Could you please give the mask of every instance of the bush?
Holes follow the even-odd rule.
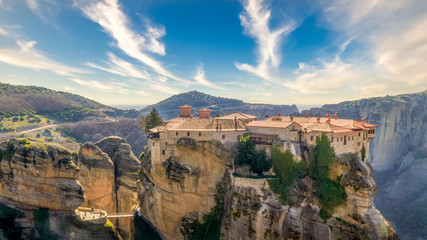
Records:
[[[272,152],[272,156],[273,168],[275,172],[278,179],[267,180],[272,191],[279,195],[279,201],[284,205],[291,205],[295,203],[291,199],[291,188],[296,186],[296,182],[298,178],[304,176],[306,167],[305,162],[298,162],[294,161],[294,156],[289,150],[283,151],[276,147],[273,147]]]
[[[325,219],[329,218],[332,214],[335,207],[343,203],[347,197],[344,187],[340,183],[340,177],[337,181],[329,180],[329,165],[335,161],[336,159],[334,150],[331,146],[329,140],[325,134],[322,134],[321,138],[316,141],[316,145],[314,149],[314,158],[310,164],[310,174],[317,182],[317,192],[320,202],[322,206],[322,213],[321,217]]]
[[[271,160],[267,160],[266,153],[264,150],[257,151],[254,144],[250,139],[250,136],[242,136],[239,138],[238,149],[238,153],[235,159],[235,165],[240,166],[249,165],[251,171],[258,174],[262,174],[263,172],[268,171],[271,167]]]
[[[16,122],[20,119],[17,117],[13,117],[12,120],[12,122]]]

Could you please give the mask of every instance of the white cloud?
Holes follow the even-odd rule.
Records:
[[[155,27],[149,24],[146,25],[147,30],[142,35],[132,30],[129,25],[129,21],[127,17],[123,12],[117,0],[107,0],[87,3],[87,1],[79,0],[74,0],[74,5],[81,9],[82,12],[91,20],[99,24],[107,34],[108,33],[115,41],[116,46],[129,56],[138,60],[152,69],[159,74],[178,81],[187,83],[189,82],[176,76],[164,68],[160,62],[146,54],[146,52],[156,53],[160,55],[165,55],[165,45],[158,39],[165,35],[165,29],[162,27]]]
[[[127,95],[128,94],[135,94],[147,96],[148,94],[144,91],[140,89],[135,89],[130,86],[127,84],[120,82],[114,82],[106,83],[94,80],[83,80],[74,78],[70,80],[72,80],[80,85],[85,86],[104,92],[109,92],[123,94]]]
[[[304,63],[300,63],[300,68],[294,72],[295,76],[295,80],[283,83],[284,86],[293,89],[297,90],[302,93],[325,93],[323,94],[331,93],[345,86],[348,87],[358,82],[361,76],[357,71],[353,71],[351,64],[343,63],[337,56],[333,61],[329,62],[321,61],[322,67],[311,66]]]
[[[240,70],[249,72],[255,74],[264,79],[269,80],[273,80],[270,71],[277,68],[281,61],[280,50],[280,46],[285,36],[294,30],[296,25],[294,21],[289,21],[289,23],[283,25],[274,30],[270,29],[269,24],[271,15],[271,11],[267,7],[263,0],[244,0],[243,2],[244,12],[240,14],[241,25],[242,25],[246,34],[255,39],[258,49],[258,65],[254,66],[247,64],[235,63],[235,66]]]
[[[10,33],[2,28],[0,28],[0,35],[6,36],[10,35],[8,34]]]
[[[405,0],[394,1],[382,0],[362,0],[358,1],[346,0],[341,1],[324,1],[321,6],[329,27],[349,37],[352,37],[366,46],[368,55],[374,58],[375,64],[370,68],[374,71],[387,71],[388,75],[383,77],[407,83],[412,86],[427,87],[427,61],[425,61],[427,54],[427,15],[425,14],[427,10],[427,1]]]
[[[206,78],[204,68],[203,70],[203,65],[201,65],[197,68],[197,72],[195,76],[194,77],[194,81],[195,79],[198,84],[205,86],[222,90],[226,90],[225,89],[211,82]]]
[[[108,72],[125,77],[132,77],[140,79],[149,79],[150,75],[146,71],[142,71],[138,69],[130,63],[119,58],[115,55],[111,52],[107,53],[108,56],[110,61],[106,62],[107,66],[108,67],[103,67],[99,65],[92,63],[87,63],[86,65],[100,70]]]
[[[86,71],[78,68],[70,67],[50,59],[40,52],[34,48],[36,41],[29,41],[17,40],[18,49],[12,49],[0,48],[0,61],[9,64],[32,69],[37,70],[48,70],[56,73],[60,75],[69,76],[74,76],[78,73],[86,73]]]

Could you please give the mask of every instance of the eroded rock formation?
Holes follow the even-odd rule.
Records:
[[[0,175],[0,199],[10,200],[22,204],[35,207],[49,208],[49,209],[65,211],[73,211],[85,201],[82,185],[78,182],[79,170],[76,165],[72,162],[72,153],[68,150],[58,145],[45,143],[36,141],[29,141],[25,139],[11,139],[0,144],[0,160],[1,164]]]
[[[224,148],[221,143],[217,142],[208,141],[206,142],[198,142],[196,147],[183,144],[178,145],[173,156],[165,162],[161,164],[142,164],[145,166],[141,173],[141,178],[138,184],[138,189],[141,212],[146,219],[151,222],[160,234],[166,239],[183,239],[185,235],[192,233],[188,226],[195,226],[195,219],[201,220],[201,216],[212,208],[216,204],[215,197],[218,183],[220,183],[226,171],[231,165],[231,155]],[[149,161],[148,157],[145,161]]]
[[[115,194],[114,187],[115,183],[114,170],[114,165],[108,155],[100,150],[98,146],[90,143],[85,143],[80,148],[76,162],[77,165],[80,169],[80,173],[79,180],[83,186],[85,191],[86,200],[82,206],[87,207],[105,210],[108,213],[115,213]]]
[[[233,185],[227,196],[225,208],[226,212],[223,219],[221,235],[223,239],[397,239],[397,236],[387,222],[375,208],[373,204],[373,198],[376,191],[376,187],[370,164],[359,160],[354,156],[345,156],[340,163],[331,166],[330,178],[336,180],[338,176],[342,176],[341,183],[345,188],[348,197],[344,204],[337,207],[330,218],[324,220],[319,216],[320,209],[317,197],[313,191],[313,180],[308,176],[299,180],[296,189],[292,192],[300,197],[293,206],[281,205],[277,197],[269,188],[267,181],[263,179],[254,179],[234,178]]]

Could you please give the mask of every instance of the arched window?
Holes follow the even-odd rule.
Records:
[[[225,140],[225,135],[222,135],[222,139]]]
[[[178,132],[176,132],[176,136],[178,136]]]

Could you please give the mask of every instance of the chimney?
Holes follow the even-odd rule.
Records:
[[[334,114],[333,116],[334,120],[337,120],[337,114]]]
[[[180,113],[179,117],[192,117],[191,112],[192,107],[188,105],[184,105],[179,107],[180,109]]]
[[[365,123],[365,118],[362,118],[361,121],[363,123]]]
[[[264,118],[268,119],[269,117],[269,115],[265,115],[267,116]]]
[[[204,108],[202,109],[200,109],[199,112],[199,118],[210,118],[210,114],[211,110]]]
[[[331,121],[331,120],[329,117],[326,121],[329,125]]]
[[[320,117],[317,117],[317,123],[320,123]]]
[[[293,122],[294,117],[292,115],[290,118],[291,123],[292,122]]]
[[[329,119],[329,114],[326,114],[325,117]]]
[[[305,118],[308,118],[309,116],[307,112],[305,115]]]
[[[278,113],[278,117],[281,117],[281,113]]]

